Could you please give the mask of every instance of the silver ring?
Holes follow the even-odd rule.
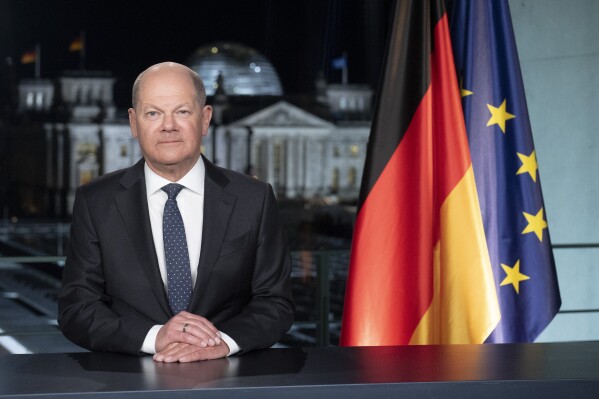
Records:
[[[189,324],[187,323],[186,322],[183,326],[182,332],[183,331],[185,334],[186,332],[186,330]]]

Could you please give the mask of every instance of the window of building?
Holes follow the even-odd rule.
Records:
[[[355,97],[350,97],[349,100],[349,109],[353,111],[356,110],[356,101]]]
[[[337,193],[339,189],[339,184],[340,176],[339,169],[335,167],[332,172],[332,176],[331,189],[332,193]]]
[[[355,188],[357,185],[357,171],[355,167],[350,167],[348,171],[348,187]]]
[[[339,106],[341,110],[343,110],[347,109],[347,98],[345,97],[341,97],[339,102]]]
[[[26,104],[27,108],[33,108],[34,102],[34,93],[32,92],[28,92],[26,96]]]
[[[35,105],[36,109],[42,109],[44,104],[43,105],[44,101],[43,93],[41,92],[37,92],[35,95]]]
[[[363,97],[359,97],[358,100],[358,108],[360,111],[364,111],[365,109],[365,102]]]

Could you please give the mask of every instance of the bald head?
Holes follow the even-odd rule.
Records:
[[[132,106],[135,110],[138,104],[140,92],[143,88],[144,79],[149,76],[162,73],[183,73],[189,75],[190,83],[193,85],[196,99],[200,106],[204,106],[206,102],[206,94],[204,85],[200,77],[196,72],[184,65],[172,62],[163,62],[152,66],[143,71],[136,79],[133,85],[132,94]]]

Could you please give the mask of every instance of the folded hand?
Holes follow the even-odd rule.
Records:
[[[168,348],[172,348],[174,343],[181,343],[186,344],[200,348],[207,348],[221,345],[222,341],[217,328],[206,318],[190,313],[183,311],[171,318],[159,331],[157,335],[155,346],[157,354],[162,352]]]
[[[199,347],[194,345],[183,343],[174,343],[170,345],[162,351],[157,353],[153,357],[155,361],[170,363],[171,362],[191,362],[195,361],[215,359],[224,357],[228,355],[229,349],[226,343],[223,340],[219,345],[204,347]]]

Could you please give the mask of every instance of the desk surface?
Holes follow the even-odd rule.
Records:
[[[0,356],[0,396],[17,398],[70,395],[68,397],[154,398],[175,396],[179,398],[190,397],[223,398],[227,397],[302,398],[369,397],[420,397],[464,398],[468,397],[501,398],[535,397],[552,398],[599,398],[599,342],[576,343],[427,346],[392,347],[272,349],[257,351],[238,357],[186,364],[165,364],[153,362],[151,356],[140,357],[103,353],[8,355]]]

